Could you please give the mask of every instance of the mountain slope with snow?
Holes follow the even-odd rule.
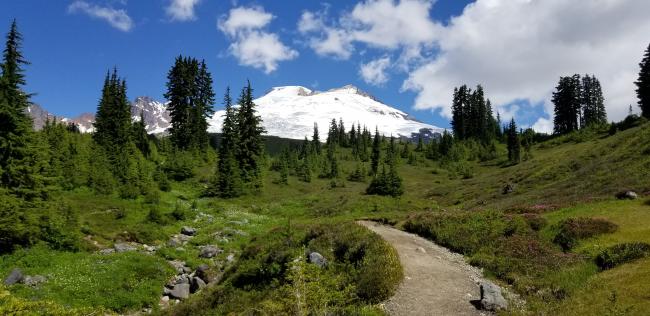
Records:
[[[376,126],[381,134],[406,137],[411,137],[413,133],[422,133],[423,128],[427,134],[443,132],[441,128],[417,121],[401,111],[380,102],[375,98],[353,86],[348,86],[323,92],[314,92],[304,87],[298,86],[273,87],[270,92],[254,101],[268,135],[294,139],[310,138],[313,133],[313,125],[317,122],[322,139],[326,134],[332,119],[343,119],[347,130],[353,124],[360,124],[373,131]],[[210,132],[220,132],[222,122],[225,111],[218,111],[210,120]]]

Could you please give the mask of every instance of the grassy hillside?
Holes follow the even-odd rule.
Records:
[[[418,152],[416,165],[400,162],[399,173],[403,178],[405,194],[398,199],[364,194],[369,181],[355,182],[344,180],[358,166],[347,149],[340,149],[341,178],[335,181],[314,177],[311,183],[302,182],[291,174],[288,185],[277,184],[278,172],[266,170],[263,191],[233,199],[205,198],[201,195],[213,173],[213,164],[197,165],[194,177],[180,182],[172,181],[170,191],[130,200],[98,195],[86,188],[57,192],[54,199],[76,215],[82,238],[81,251],[74,253],[51,250],[43,246],[20,250],[0,257],[0,275],[5,276],[15,267],[21,267],[26,274],[45,274],[50,281],[38,289],[16,284],[0,291],[0,299],[18,306],[29,306],[29,299],[44,302],[31,307],[32,312],[43,306],[70,306],[78,309],[97,308],[119,312],[151,308],[157,310],[162,287],[171,275],[163,260],[182,260],[193,269],[205,263],[223,281],[167,311],[174,314],[224,313],[228,311],[247,314],[253,310],[284,312],[331,310],[346,313],[374,314],[381,313],[375,304],[392,293],[401,276],[396,261],[385,255],[390,252],[377,236],[350,225],[356,219],[367,218],[385,221],[421,234],[466,255],[470,263],[485,267],[486,273],[520,294],[529,304],[510,313],[577,315],[623,312],[639,314],[650,308],[647,292],[649,259],[635,260],[601,272],[593,259],[608,247],[627,242],[650,242],[650,206],[645,203],[645,197],[635,201],[616,201],[613,194],[627,188],[642,194],[650,190],[650,123],[610,135],[605,131],[583,131],[534,145],[530,158],[516,165],[507,164],[501,147],[498,158],[486,161],[473,160],[454,163],[443,163],[426,159]],[[616,225],[616,231],[577,239],[574,246],[565,253],[555,240],[565,220],[573,218],[603,219]],[[161,247],[154,255],[137,253],[98,255],[96,251],[120,242],[133,242]],[[304,258],[306,251],[319,251],[333,264],[326,270],[316,270],[293,263],[296,258]],[[166,246],[171,235],[178,234],[182,226],[194,226],[199,232],[183,247]],[[293,290],[298,276],[312,281],[305,283],[310,300],[297,305],[287,294]],[[198,258],[199,246],[214,244],[224,251],[214,259]],[[101,269],[101,273],[70,270],[76,263],[85,269]],[[512,193],[502,194],[507,183],[515,187]],[[363,257],[355,257],[354,248],[367,251]],[[256,275],[251,272],[269,268],[268,273]],[[383,284],[373,276],[385,275]],[[369,265],[384,260],[392,264]],[[110,298],[104,297],[105,290],[112,293]],[[341,252],[334,251],[336,245],[343,247]],[[304,274],[294,274],[291,266]]]

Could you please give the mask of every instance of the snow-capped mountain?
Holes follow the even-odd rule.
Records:
[[[376,126],[383,135],[408,138],[416,140],[420,135],[426,140],[443,131],[441,128],[418,121],[401,111],[385,104],[354,86],[350,85],[323,92],[316,92],[302,86],[293,86],[275,87],[263,96],[254,100],[268,135],[293,139],[311,138],[314,123],[318,123],[321,139],[325,138],[332,119],[343,119],[347,130],[353,124],[360,124],[373,131]],[[135,98],[131,105],[131,114],[134,121],[139,121],[141,112],[144,118],[147,131],[152,134],[163,134],[172,125],[167,106],[169,105],[144,96]],[[87,113],[72,119],[64,118],[56,118],[62,122],[72,122],[78,125],[82,132],[93,132],[94,115]],[[27,110],[34,120],[35,129],[41,129],[48,116],[51,120],[54,116],[39,106],[34,104]],[[209,120],[209,132],[220,133],[225,111],[221,110],[216,112]]]
[[[406,113],[382,103],[372,96],[353,86],[349,85],[323,92],[314,92],[307,88],[299,86],[293,86],[275,87],[262,97],[254,100],[268,135],[294,139],[310,138],[313,132],[314,123],[318,124],[321,137],[325,137],[332,119],[343,119],[347,130],[354,123],[364,125],[369,129],[374,131],[375,126],[386,136],[390,135],[411,138],[413,133],[431,135],[443,132],[441,128],[415,120]],[[219,133],[225,111],[217,111],[210,121],[210,132]]]

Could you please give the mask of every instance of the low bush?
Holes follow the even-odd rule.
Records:
[[[642,258],[650,254],[650,244],[639,242],[632,242],[630,243],[624,243],[615,245],[605,249],[598,254],[595,259],[596,264],[601,270],[605,270],[613,268],[624,263],[630,262],[634,260]]]
[[[580,217],[581,218],[572,218],[562,221],[559,225],[559,230],[553,240],[557,244],[561,246],[564,251],[567,251],[573,248],[578,242],[581,239],[589,238],[600,234],[611,233],[615,232],[619,226],[605,219]]]

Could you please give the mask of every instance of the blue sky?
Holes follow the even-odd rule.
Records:
[[[59,115],[71,116],[95,111],[104,74],[115,65],[127,80],[129,99],[145,95],[161,100],[165,89],[166,74],[178,54],[206,60],[215,80],[214,88],[219,98],[227,85],[236,90],[249,78],[259,96],[273,86],[301,85],[321,91],[353,83],[387,103],[399,108],[426,122],[443,127],[448,127],[448,104],[454,86],[464,83],[471,85],[482,83],[504,117],[514,116],[523,124],[547,130],[550,117],[549,96],[560,75],[593,72],[603,83],[611,119],[619,119],[633,100],[633,78],[636,66],[647,44],[650,24],[643,12],[648,12],[650,1],[606,0],[607,9],[590,5],[588,0],[578,6],[563,1],[437,0],[382,0],[318,2],[310,1],[114,0],[56,1],[22,0],[0,2],[0,21],[5,33],[12,19],[16,18],[24,38],[24,54],[32,64],[27,67],[27,91],[36,93],[32,100]],[[568,26],[564,20],[572,11],[583,13]],[[604,53],[612,45],[622,48]],[[584,51],[585,43],[594,49]]]

